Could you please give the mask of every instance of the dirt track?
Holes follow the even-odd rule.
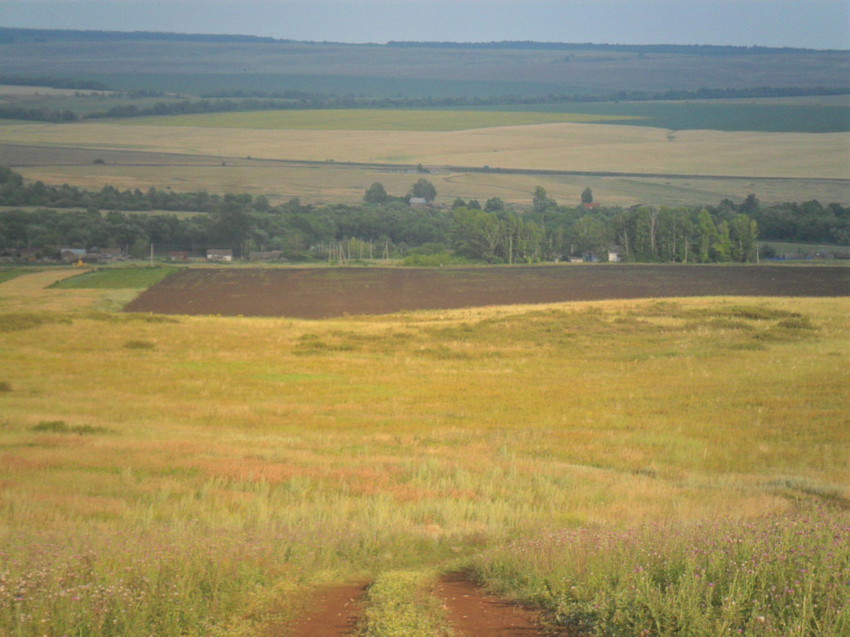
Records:
[[[441,577],[433,592],[443,601],[452,633],[458,637],[542,637],[559,633],[548,632],[541,624],[540,616],[534,611],[508,602],[489,594],[473,583],[465,573],[453,573]],[[318,592],[298,619],[286,631],[287,637],[353,637],[357,632],[363,611],[363,599],[367,585],[361,584],[347,584],[325,588]],[[275,631],[262,634],[271,637]]]
[[[363,598],[366,588],[366,584],[351,584],[326,588],[315,595],[306,610],[287,633],[287,637],[341,637],[354,634],[362,612]]]
[[[347,315],[385,314],[400,311],[595,300],[697,296],[850,296],[850,268],[826,266],[697,266],[612,264],[608,265],[579,265],[416,269],[392,268],[190,269],[179,272],[141,294],[126,307],[126,311],[198,315],[285,316],[299,318],[326,318]]]
[[[445,602],[451,628],[457,637],[540,637],[551,634],[542,628],[538,614],[532,610],[510,603],[484,592],[481,588],[476,586],[462,572],[444,576],[437,585],[436,592]]]

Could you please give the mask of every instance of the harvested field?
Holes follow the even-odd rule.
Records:
[[[549,266],[421,269],[380,268],[237,269],[187,269],[148,289],[126,307],[127,311],[171,314],[249,316],[284,316],[302,318],[326,318],[347,315],[370,315],[414,310],[616,299],[699,296],[850,296],[850,269],[838,266],[792,266],[563,265]]]
[[[846,154],[850,133],[809,134],[705,131],[678,131],[671,142],[669,130],[607,124],[558,123],[449,131],[292,130],[278,130],[140,125],[133,122],[109,123],[84,123],[61,124],[31,123],[3,126],[1,139],[4,144],[91,148],[122,151],[140,150],[159,153],[175,153],[321,162],[351,162],[437,166],[465,166],[510,169],[645,174],[768,178],[847,179],[850,168]]]

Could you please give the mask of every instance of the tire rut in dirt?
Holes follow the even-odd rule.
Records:
[[[285,637],[349,637],[355,635],[363,610],[363,598],[368,585],[359,583],[325,588],[316,593],[300,616],[285,633]]]
[[[457,637],[545,637],[561,634],[544,628],[539,614],[533,610],[511,603],[489,594],[472,582],[467,573],[453,573],[442,576],[434,591],[443,601],[447,610],[449,624]]]

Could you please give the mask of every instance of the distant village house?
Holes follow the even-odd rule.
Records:
[[[214,262],[232,262],[233,258],[233,253],[231,249],[208,249],[206,255],[207,261]]]
[[[60,249],[60,255],[63,261],[70,263],[81,261],[86,259],[87,255],[87,251],[85,249],[65,248]]]
[[[280,250],[274,250],[270,251],[253,251],[249,253],[249,261],[272,261],[279,260],[282,256],[283,252]]]

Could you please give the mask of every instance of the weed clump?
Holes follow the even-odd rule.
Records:
[[[131,340],[127,342],[122,346],[126,349],[137,350],[150,350],[155,349],[156,346],[154,342],[143,340]]]
[[[354,344],[348,341],[327,342],[319,339],[318,336],[311,334],[305,334],[299,340],[299,342],[294,349],[293,353],[300,356],[309,355],[316,355],[325,353],[340,352],[351,352],[358,349]]]
[[[0,381],[0,393],[8,393],[12,391],[12,384],[7,381]]]
[[[71,325],[72,321],[68,317],[56,314],[25,312],[17,312],[0,315],[0,332],[10,332],[31,329],[45,325],[62,323]]]
[[[59,420],[57,421],[43,421],[31,428],[34,431],[44,433],[55,433],[85,435],[92,435],[99,434],[114,433],[114,430],[103,427],[98,427],[87,425],[82,425],[70,426],[64,421]]]
[[[368,592],[369,605],[367,609],[363,634],[367,637],[377,637],[381,635],[391,635],[399,637],[429,637],[446,635],[445,627],[445,612],[438,600],[427,593],[425,577],[422,572],[408,571],[392,571],[383,574],[372,584]]]
[[[691,635],[745,634],[760,635],[832,635],[847,634],[846,577],[850,557],[847,513],[817,507],[798,515],[776,516],[748,522],[721,520],[715,522],[651,524],[637,529],[565,531],[499,548],[481,558],[476,570],[488,580],[540,604],[549,611],[557,624],[577,634],[621,636],[686,634]]]

